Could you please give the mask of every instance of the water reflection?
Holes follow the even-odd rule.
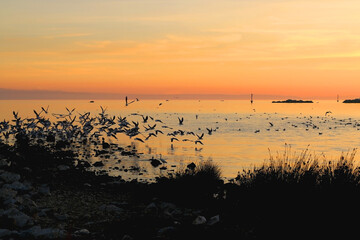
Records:
[[[124,101],[96,101],[92,104],[88,101],[65,101],[0,101],[0,110],[2,118],[7,119],[12,118],[12,110],[18,112],[21,117],[34,117],[33,109],[38,109],[49,105],[49,113],[67,114],[66,106],[70,111],[75,107],[74,114],[82,114],[89,112],[95,116],[102,112],[101,106],[106,107],[109,116],[121,117],[139,124],[140,133],[139,137],[144,143],[122,134],[116,134],[117,139],[106,136],[106,141],[110,144],[117,144],[129,152],[136,150],[136,156],[125,156],[116,151],[112,151],[101,157],[89,153],[89,147],[79,149],[82,157],[87,156],[92,164],[100,160],[105,164],[102,168],[108,170],[111,175],[121,175],[125,178],[153,178],[165,171],[149,166],[149,159],[161,157],[167,161],[167,170],[171,172],[177,167],[184,166],[190,162],[203,161],[210,158],[221,166],[225,177],[235,177],[239,169],[263,162],[268,156],[268,147],[274,152],[282,151],[285,143],[291,144],[293,151],[300,151],[308,147],[319,155],[323,153],[330,159],[338,157],[340,153],[358,146],[360,123],[360,105],[354,104],[344,104],[333,101],[323,101],[310,104],[273,104],[269,101],[257,101],[252,104],[248,101],[205,101],[181,100],[159,101],[151,100],[134,102],[126,107]],[[162,133],[151,136],[145,141],[151,131],[146,129],[155,125]],[[204,145],[194,143],[203,134],[201,141]],[[183,119],[182,125],[179,120]],[[147,115],[148,119],[143,121]]]

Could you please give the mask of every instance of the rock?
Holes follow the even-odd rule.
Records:
[[[0,238],[5,237],[7,237],[12,235],[12,231],[11,231],[7,229],[0,229]]]
[[[44,195],[51,195],[49,186],[48,186],[45,184],[40,186],[39,185],[38,192]]]
[[[99,162],[96,162],[92,165],[96,167],[100,167],[104,166],[103,162],[101,161],[97,161]]]
[[[133,236],[132,238],[131,236],[126,234],[126,235],[123,236],[122,240],[133,240]]]
[[[11,165],[11,162],[6,160],[7,159],[0,159],[0,167],[7,167]]]
[[[23,237],[31,236],[38,239],[38,238],[43,239],[60,239],[65,237],[66,235],[65,231],[60,229],[52,228],[45,228],[43,229],[39,226],[35,226],[23,232],[22,233]]]
[[[20,179],[20,175],[15,173],[7,172],[6,171],[0,174],[0,178],[4,181],[8,183],[13,183],[11,182],[19,181]]]
[[[7,188],[19,191],[29,191],[31,189],[31,185],[30,184],[26,184],[26,185],[18,181],[15,181],[10,184],[4,184],[3,188]]]
[[[13,198],[17,195],[17,191],[7,188],[1,188],[0,191],[0,199],[5,200],[9,200],[7,199]]]
[[[15,208],[10,208],[2,213],[2,215],[4,215],[13,220],[15,226],[22,228],[28,226],[32,226],[33,224],[33,219],[27,215]]]
[[[175,233],[176,229],[175,227],[169,226],[170,227],[165,227],[160,229],[158,232],[158,236],[161,237],[169,237]]]
[[[69,170],[71,168],[69,166],[65,165],[61,165],[57,166],[58,170],[63,171]]]
[[[145,209],[145,213],[152,214],[157,214],[158,212],[158,208],[155,203],[154,204],[153,202],[149,204]]]
[[[54,213],[54,216],[57,220],[62,221],[66,221],[68,219],[68,215],[67,214],[61,215],[63,214]]]
[[[123,212],[123,209],[111,204],[112,205],[106,205],[104,204],[99,207],[100,210],[106,213],[115,214],[119,214]]]
[[[217,224],[220,220],[220,216],[218,215],[211,217],[207,223],[207,225],[211,226]]]
[[[206,219],[204,216],[199,216],[193,221],[193,225],[200,225],[205,224],[207,220]]]
[[[193,169],[194,171],[196,167],[195,162],[194,164],[193,162],[189,164],[188,163],[187,168],[193,171]]]
[[[89,230],[85,229],[81,229],[76,231],[73,233],[76,235],[86,235],[90,234]]]

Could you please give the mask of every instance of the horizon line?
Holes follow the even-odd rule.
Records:
[[[200,93],[188,93],[166,94],[156,94],[130,93],[128,94],[124,93],[80,92],[72,92],[52,90],[24,90],[0,88],[0,100],[119,100],[123,99],[127,96],[129,98],[140,98],[148,100],[166,99],[177,100],[243,100],[250,100],[251,94],[255,96],[254,100],[282,100],[291,99],[314,100],[337,100],[337,96],[332,97],[328,96],[322,96],[324,97],[317,96],[303,97],[290,95],[272,94],[251,93],[243,94],[245,93],[237,94],[211,93],[212,94]],[[351,98],[350,96],[346,96],[346,98]]]

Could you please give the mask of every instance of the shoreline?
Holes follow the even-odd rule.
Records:
[[[359,178],[356,172],[346,170],[351,164],[352,155],[339,160],[341,164],[334,165],[339,177],[327,183],[326,177],[315,171],[327,170],[321,165],[316,165],[316,160],[298,159],[309,163],[309,169],[316,169],[307,173],[280,162],[245,171],[238,176],[233,183],[225,183],[219,179],[216,166],[189,166],[183,173],[179,173],[173,178],[158,178],[156,183],[142,183],[135,181],[127,182],[118,177],[99,175],[88,171],[81,165],[73,165],[73,153],[69,151],[52,151],[36,145],[19,147],[19,144],[12,147],[0,142],[1,163],[0,172],[0,196],[1,200],[0,215],[0,238],[29,239],[106,239],[181,239],[188,238],[231,239],[234,234],[245,239],[269,236],[284,236],[295,233],[302,216],[309,222],[325,221],[314,234],[328,234],[324,230],[337,226],[339,231],[344,229],[343,224],[351,224],[353,214],[359,212],[360,208],[354,205],[360,198]],[[291,173],[297,173],[300,181],[294,182]],[[200,167],[197,174],[191,174],[196,167]],[[275,227],[280,223],[284,226],[280,230]],[[341,200],[333,197],[339,194],[343,196]],[[305,228],[302,234],[310,234]],[[319,177],[324,180],[317,183]],[[284,175],[288,170],[290,174]],[[329,212],[330,205],[333,209]]]

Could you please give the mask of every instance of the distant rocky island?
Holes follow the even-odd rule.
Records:
[[[360,98],[356,98],[358,99],[347,99],[342,102],[344,103],[360,103]]]
[[[313,101],[309,100],[300,100],[286,99],[288,100],[280,101],[272,101],[272,103],[313,103]]]

